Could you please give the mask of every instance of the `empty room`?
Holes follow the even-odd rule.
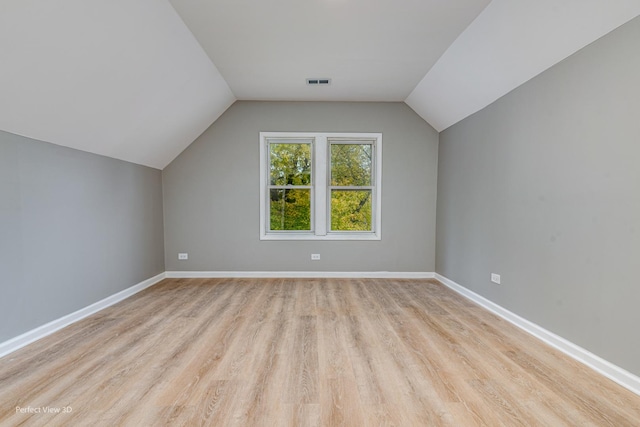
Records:
[[[205,2],[182,0],[4,0],[0,12],[0,426],[640,426],[640,277],[640,4],[639,0],[539,1],[477,0],[392,2],[388,0],[220,0]]]

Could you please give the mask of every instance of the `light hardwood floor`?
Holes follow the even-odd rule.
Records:
[[[238,426],[614,426],[640,426],[640,398],[431,280],[339,279],[167,279],[159,284],[10,355],[0,359],[0,425],[126,426],[195,425]],[[47,408],[69,411],[56,414],[44,413]],[[19,413],[18,407],[40,413]]]

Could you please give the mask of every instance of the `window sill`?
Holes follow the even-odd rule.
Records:
[[[306,233],[274,233],[264,234],[260,236],[260,240],[281,241],[362,241],[377,241],[381,240],[380,234],[363,232],[365,233],[332,233],[325,235],[317,235]]]

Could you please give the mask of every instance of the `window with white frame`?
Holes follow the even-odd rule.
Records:
[[[260,239],[265,240],[379,240],[381,236],[381,175],[382,133],[294,133],[260,132]]]

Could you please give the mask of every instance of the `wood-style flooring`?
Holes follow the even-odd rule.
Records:
[[[342,279],[167,279],[155,286],[22,349],[0,359],[0,426],[77,426],[409,426],[640,426],[640,397],[565,356],[432,280]]]

